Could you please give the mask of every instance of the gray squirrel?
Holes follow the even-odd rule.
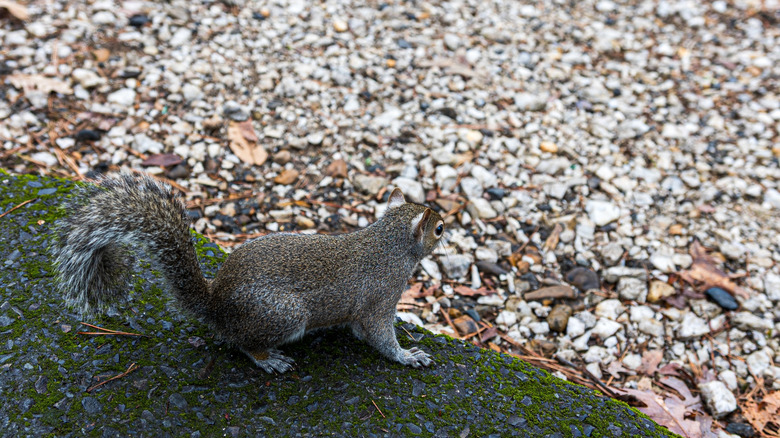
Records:
[[[270,234],[242,245],[228,257],[212,282],[203,277],[196,254],[184,205],[167,184],[161,183],[148,176],[123,174],[116,177],[98,179],[98,186],[90,186],[67,207],[71,212],[58,227],[59,243],[55,249],[59,283],[68,304],[85,312],[95,309],[101,310],[126,297],[131,248],[145,248],[154,268],[161,271],[167,286],[185,310],[205,323],[223,339],[243,351],[257,366],[269,373],[289,371],[295,362],[274,348],[299,339],[310,330],[337,325],[348,325],[356,337],[371,345],[389,359],[414,367],[429,366],[433,359],[419,348],[404,349],[398,344],[393,326],[397,304],[417,264],[432,251],[444,233],[444,222],[438,213],[422,205],[407,202],[398,187],[392,191],[384,217],[362,230],[339,235]]]

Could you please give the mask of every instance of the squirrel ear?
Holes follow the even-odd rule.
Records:
[[[398,207],[406,202],[403,194],[399,188],[395,188],[391,193],[388,202],[388,209]]]

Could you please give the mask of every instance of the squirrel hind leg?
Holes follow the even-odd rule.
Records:
[[[245,353],[255,364],[257,366],[269,374],[282,373],[292,370],[295,363],[293,359],[283,355],[281,351],[276,349],[253,350],[241,348],[241,351]]]

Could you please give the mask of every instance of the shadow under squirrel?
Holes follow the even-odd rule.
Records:
[[[241,349],[258,366],[269,373],[290,371],[294,362],[273,347],[297,340],[310,330],[336,325],[349,325],[355,336],[371,345],[389,359],[415,367],[431,365],[430,355],[417,348],[403,350],[396,339],[393,325],[397,304],[417,264],[430,253],[443,235],[444,224],[440,214],[422,205],[406,202],[399,188],[392,190],[385,215],[367,228],[351,233],[336,235],[271,234],[243,244],[227,258],[213,281],[204,279],[198,262],[184,205],[167,184],[160,183],[148,176],[123,174],[116,177],[98,179],[99,186],[88,186],[67,208],[72,211],[59,225],[59,244],[55,249],[59,283],[68,303],[84,312],[96,308],[101,310],[127,297],[127,276],[130,271],[131,248],[145,248],[154,268],[161,271],[166,283],[184,309],[204,322],[223,339]]]

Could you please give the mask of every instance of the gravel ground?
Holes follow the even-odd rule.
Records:
[[[388,187],[400,186],[411,200],[429,203],[448,215],[448,244],[423,264],[418,279],[432,295],[404,300],[403,317],[438,332],[472,335],[479,320],[496,325],[499,335],[480,340],[514,352],[513,343],[576,363],[615,386],[648,390],[654,382],[640,368],[647,358],[661,352],[660,368],[671,364],[700,379],[711,410],[725,425],[742,422],[736,399],[760,384],[765,391],[780,390],[779,143],[780,6],[776,0],[739,2],[583,1],[319,2],[99,2],[33,1],[26,6],[31,17],[25,24],[7,15],[0,21],[0,73],[6,85],[0,91],[0,158],[7,169],[76,176],[121,169],[140,169],[175,181],[187,194],[196,228],[226,247],[257,233],[284,230],[335,232],[362,228],[380,214]],[[716,267],[736,282],[712,284],[718,273],[696,276],[702,266]],[[489,295],[470,295],[475,290],[497,291]]]
[[[192,436],[411,436],[612,436],[674,436],[627,406],[583,387],[570,384],[511,357],[442,336],[433,336],[408,323],[397,326],[396,334],[404,347],[418,346],[431,354],[437,364],[426,369],[411,369],[385,359],[343,329],[317,332],[283,349],[297,362],[294,371],[273,377],[254,367],[243,354],[216,341],[204,326],[185,317],[169,302],[144,264],[137,266],[133,301],[91,323],[145,336],[97,336],[80,333],[99,330],[79,324],[80,318],[65,308],[54,280],[48,248],[51,242],[50,225],[64,212],[56,207],[73,183],[47,178],[6,176],[0,172],[0,209],[3,213],[27,199],[31,202],[3,216],[0,222],[0,251],[6,255],[0,275],[0,332],[4,340],[0,350],[0,437],[81,436]],[[225,255],[198,238],[203,270],[211,278]]]

